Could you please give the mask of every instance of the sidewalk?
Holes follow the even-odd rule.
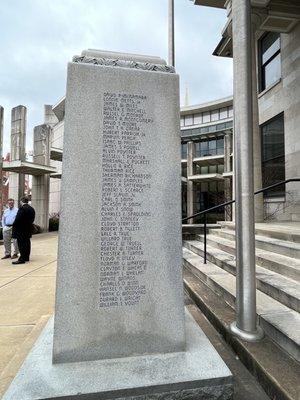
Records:
[[[30,348],[34,342],[47,319],[43,317],[53,313],[54,303],[55,284],[57,249],[57,233],[44,233],[46,234],[35,235],[32,240],[32,262],[19,265],[12,265],[11,260],[0,260],[0,399],[18,368],[19,363],[23,361],[20,353],[26,348],[26,340]],[[0,252],[4,248],[0,246]]]

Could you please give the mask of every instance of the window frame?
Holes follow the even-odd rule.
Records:
[[[284,160],[283,164],[284,168],[284,181],[286,178],[286,163],[285,140],[285,115],[283,111],[260,125],[261,147],[261,169],[262,175],[263,187],[265,187],[264,182],[264,165],[271,161],[273,161],[282,157]],[[278,155],[275,157],[264,160],[264,151],[263,128],[270,124],[281,117],[283,121],[283,140],[284,148],[283,155]],[[283,189],[282,192],[276,192],[276,188],[270,190],[263,193],[264,200],[274,199],[285,198],[286,194],[286,185],[283,185]]]
[[[268,86],[266,86],[266,76],[265,71],[267,66],[279,55],[280,57],[280,70],[282,65],[281,54],[281,37],[280,33],[278,34],[279,42],[279,49],[265,62],[263,62],[263,58],[262,45],[264,39],[271,33],[277,33],[275,32],[269,31],[267,32],[266,32],[259,38],[258,43],[258,54],[259,76],[259,91],[260,93],[269,88],[273,85],[276,81],[271,84]],[[282,74],[282,70],[281,69],[281,73],[280,76]]]

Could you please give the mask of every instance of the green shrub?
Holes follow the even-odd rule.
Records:
[[[32,234],[38,234],[42,232],[42,230],[40,226],[36,224],[33,224]]]
[[[49,231],[58,231],[59,227],[59,213],[51,213],[49,217]]]

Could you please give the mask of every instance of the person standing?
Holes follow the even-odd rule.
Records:
[[[10,198],[9,197],[7,205],[7,209],[4,212],[2,218],[2,225],[3,237],[5,253],[4,257],[1,258],[4,259],[13,258],[17,258],[18,256],[19,251],[17,241],[16,239],[12,239],[12,227],[16,217],[18,210],[18,208],[14,207],[14,199]],[[14,251],[12,257],[11,254],[11,243],[13,240],[13,247]]]
[[[31,250],[31,243],[30,239],[32,235],[33,228],[33,224],[35,217],[35,212],[34,208],[29,205],[27,197],[22,197],[20,200],[20,207],[17,213],[12,229],[12,237],[17,239],[17,241],[20,253],[20,258],[16,261],[12,262],[12,264],[22,264],[29,261],[30,254]]]

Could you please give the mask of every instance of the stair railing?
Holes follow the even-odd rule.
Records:
[[[183,218],[182,221],[183,222],[187,221],[198,216],[202,216],[203,214],[204,220],[204,264],[208,263],[207,262],[207,214],[218,209],[232,204],[235,203],[235,200],[231,200],[215,206],[209,208],[192,215],[188,217]],[[289,179],[282,181],[263,188],[259,190],[254,192],[254,195],[260,194],[265,192],[276,187],[292,182],[300,182],[300,178],[289,178]]]

